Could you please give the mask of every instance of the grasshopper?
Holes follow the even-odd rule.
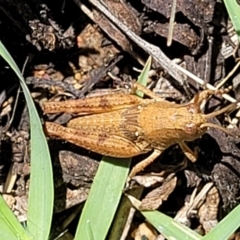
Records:
[[[77,117],[69,121],[66,127],[50,122],[45,122],[45,131],[50,136],[60,138],[87,149],[107,156],[122,158],[128,158],[152,151],[148,157],[134,167],[129,176],[131,178],[155,160],[165,149],[174,144],[179,144],[185,154],[192,162],[196,161],[196,157],[193,151],[186,145],[185,141],[191,141],[202,136],[206,131],[208,127],[214,127],[226,132],[225,128],[208,122],[208,119],[223,113],[232,108],[233,104],[209,114],[205,114],[200,110],[200,106],[203,101],[211,95],[225,92],[220,90],[205,90],[196,95],[188,104],[177,104],[164,100],[145,87],[136,83],[133,88],[144,93],[150,99],[144,99],[132,94],[128,94],[118,93],[76,100],[69,100],[61,102],[48,101],[43,104],[43,109],[44,113],[58,113],[62,112],[78,114]]]

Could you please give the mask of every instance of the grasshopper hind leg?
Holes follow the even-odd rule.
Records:
[[[136,156],[147,152],[151,150],[147,142],[135,143],[125,138],[118,136],[110,134],[104,133],[100,134],[95,132],[86,132],[80,129],[72,128],[68,127],[64,127],[58,124],[50,122],[45,122],[45,130],[49,136],[56,137],[67,141],[79,146],[106,156],[121,158],[128,158]],[[150,154],[151,155],[139,163],[135,166],[133,168],[128,177],[131,178],[141,171],[156,159],[160,155],[162,151],[156,149]]]
[[[144,150],[148,148],[148,144],[137,144],[123,137],[111,134],[105,133],[91,132],[69,127],[64,127],[58,124],[50,122],[45,122],[45,130],[48,135],[54,137],[62,139],[89,150],[106,156],[121,158],[129,158],[147,152]]]

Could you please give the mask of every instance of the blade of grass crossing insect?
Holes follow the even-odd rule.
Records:
[[[103,157],[91,188],[87,201],[85,205],[80,219],[75,237],[76,240],[80,240],[85,239],[90,240],[99,239],[97,240],[105,239],[108,232],[120,200],[122,194],[122,190],[124,186],[129,170],[131,163],[131,159],[120,159],[105,157]],[[151,56],[147,62],[141,74],[138,79],[138,82],[146,87],[148,77],[148,73],[151,66]],[[144,96],[140,91],[137,95]]]
[[[20,71],[11,56],[6,49],[0,41],[0,54],[11,67],[14,71],[18,77],[25,96],[28,108],[30,119],[30,130],[31,138],[30,136],[31,156],[31,165],[30,184],[28,204],[28,222],[27,224],[28,230],[34,237],[34,239],[43,240],[48,239],[49,234],[51,225],[53,206],[53,179],[51,161],[47,143],[44,135],[39,117],[29,91],[25,83]]]
[[[119,202],[128,172],[130,162],[129,159],[118,159],[114,158],[104,157],[102,160],[95,177],[86,203],[83,210],[75,237],[76,240],[104,240],[107,234]]]
[[[0,233],[1,239],[21,240],[29,240],[31,239],[28,235],[26,231],[16,218],[5,202],[1,195],[0,196]]]
[[[186,240],[184,239],[191,240],[201,240],[203,236],[201,236],[194,231],[185,226],[178,223],[171,218],[164,214],[157,211],[141,211],[141,212],[152,225],[161,233],[168,239],[177,239]]]
[[[240,39],[240,4],[239,6],[238,1],[234,1],[224,0],[224,3],[228,12],[230,18],[237,34],[239,39]]]

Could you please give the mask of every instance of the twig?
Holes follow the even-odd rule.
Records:
[[[177,0],[172,0],[171,17],[170,15],[169,26],[168,31],[167,46],[171,46],[172,42],[173,33],[174,27],[175,16],[176,12]]]
[[[102,25],[98,23],[94,17],[93,12],[85,5],[79,0],[73,0],[77,6],[79,6],[80,9],[94,22],[100,27],[102,31],[103,31],[107,34],[110,34],[106,30]],[[145,65],[145,63],[139,55],[129,49],[124,49],[127,51],[143,66]],[[110,21],[110,24],[115,30],[113,28],[113,33],[116,30],[116,26],[112,23]],[[121,47],[122,47],[118,42],[116,43]],[[114,39],[115,41],[117,40],[115,39]],[[117,29],[118,31],[118,28]]]
[[[98,9],[108,18],[116,25],[133,41],[140,47],[143,49],[157,61],[163,68],[167,70],[170,75],[174,78],[183,86],[184,84],[184,80],[183,78],[178,71],[175,64],[157,47],[147,42],[141,38],[132,31],[120,21],[109,11],[107,7],[103,2],[102,0],[90,0],[90,3]]]
[[[80,9],[93,21],[94,21],[94,18],[92,13],[84,4],[83,5],[81,1],[77,0],[73,0],[77,6],[79,6]]]
[[[204,88],[205,88],[212,90],[217,90],[217,88],[208,83],[204,82],[205,81],[201,79],[187,70],[178,65],[177,66],[177,67],[180,71],[186,75],[191,78],[198,83]],[[227,94],[223,94],[222,97],[229,101],[233,103],[237,102],[237,100],[233,98],[229,95]],[[237,105],[240,106],[240,104]]]
[[[223,80],[222,78],[222,81],[215,87],[218,89],[226,83],[224,82],[227,82],[230,77],[234,74],[239,67],[240,65],[240,61],[238,61],[236,65],[234,67],[228,74]]]

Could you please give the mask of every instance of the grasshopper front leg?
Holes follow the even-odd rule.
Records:
[[[196,95],[191,101],[191,103],[193,103],[200,107],[200,106],[203,102],[203,101],[208,99],[211,95],[223,95],[224,93],[228,93],[229,91],[229,89],[217,89],[215,90],[207,89],[202,91],[197,94]]]
[[[192,151],[186,144],[186,143],[182,141],[178,143],[180,146],[182,150],[185,155],[190,161],[195,162],[197,159],[197,153]]]
[[[156,158],[160,156],[162,152],[160,149],[154,149],[154,150],[149,156],[133,167],[133,168],[130,173],[128,177],[130,179],[136,175],[137,173],[141,171],[153,162],[154,162]],[[179,144],[184,153],[187,158],[193,162],[195,162],[197,157],[196,158],[196,153],[195,153],[183,142],[179,142]]]

